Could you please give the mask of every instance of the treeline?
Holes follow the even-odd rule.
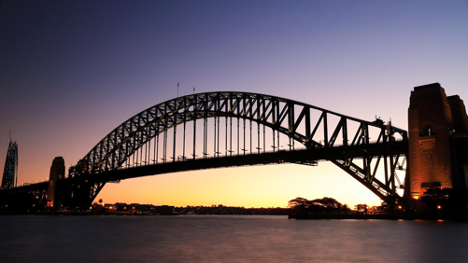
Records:
[[[289,215],[290,209],[286,208],[278,208],[280,207],[274,208],[250,208],[230,206],[225,206],[221,204],[220,205],[204,206],[196,206],[176,207],[175,210],[177,214],[204,214],[227,215]]]
[[[99,203],[94,203],[90,212],[90,213],[95,214],[124,215],[179,215],[177,214],[186,215],[194,214],[205,215],[289,215],[290,208],[250,208],[220,205],[202,206],[193,206],[177,207],[164,205],[160,206],[156,206],[149,204],[143,204],[133,203],[129,204],[123,203],[107,204],[103,204],[101,199]]]
[[[300,197],[296,197],[298,198],[293,199],[288,202],[288,207],[296,210],[296,213],[304,215],[305,214],[336,214],[347,213],[351,211],[351,210],[346,204],[342,204],[333,198],[326,197],[319,199],[310,200]]]
[[[300,197],[296,197],[298,198],[293,199],[288,202],[288,207],[294,210],[294,214],[299,215],[303,215],[336,214],[338,215],[343,214],[354,213],[367,215],[368,214],[381,214],[390,212],[390,207],[384,202],[379,206],[369,206],[366,204],[356,204],[353,211],[347,204],[343,204],[339,202],[333,198],[326,197],[319,199],[310,200]]]

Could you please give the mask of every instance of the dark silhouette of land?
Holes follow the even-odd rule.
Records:
[[[156,206],[148,204],[139,204],[135,203],[129,204],[124,203],[106,204],[103,205],[95,203],[90,213],[97,214],[124,215],[189,215],[193,214],[202,215],[289,215],[291,209],[287,208],[250,208],[220,205],[204,206],[193,206],[177,207],[165,205],[161,206]]]
[[[0,206],[0,214],[43,214],[82,215],[288,215],[290,219],[421,219],[436,220],[440,219],[455,220],[468,220],[468,192],[450,189],[433,188],[426,191],[417,203],[412,205],[404,204],[392,206],[384,202],[379,206],[369,206],[365,204],[356,204],[352,210],[348,205],[339,202],[335,199],[327,197],[311,200],[299,197],[289,201],[287,208],[274,207],[268,208],[249,208],[234,206],[215,205],[207,206],[192,206],[178,207],[167,205],[156,206],[151,204],[125,203],[104,204],[102,199],[95,203],[88,209],[71,209],[62,207],[58,210],[44,205],[29,206],[25,207],[17,206]]]
[[[321,199],[309,200],[299,197],[289,201],[288,206],[291,210],[289,217],[291,219],[416,219],[437,220],[441,219],[446,220],[468,220],[468,192],[462,190],[433,188],[426,191],[418,202],[412,202],[412,205],[404,204],[391,206],[383,201],[380,206],[369,206],[365,204],[359,204],[352,210],[334,199],[326,197]]]

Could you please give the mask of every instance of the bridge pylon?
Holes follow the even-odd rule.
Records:
[[[62,195],[65,193],[62,193],[64,189],[59,184],[60,180],[65,178],[65,165],[63,157],[56,157],[53,161],[51,166],[49,180],[48,184],[47,199],[47,206],[57,208],[59,208],[62,203]]]
[[[466,148],[461,146],[467,145],[468,135],[468,118],[463,101],[457,95],[448,97],[439,82],[427,85],[415,87],[411,94],[408,112],[409,154],[409,160],[410,178],[404,193],[407,198],[419,199],[428,189],[467,189],[468,177],[468,162],[465,157]]]

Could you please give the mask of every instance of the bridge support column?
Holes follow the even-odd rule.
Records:
[[[60,208],[62,201],[62,193],[63,187],[59,187],[60,180],[65,178],[65,168],[64,159],[61,157],[57,157],[53,160],[50,172],[47,200],[47,206],[56,208]]]
[[[409,168],[411,172],[410,177],[409,184],[405,190],[412,198],[417,199],[423,195],[426,190],[433,188],[466,188],[465,175],[460,173],[459,164],[455,164],[456,156],[454,149],[454,133],[464,133],[468,131],[468,120],[463,103],[458,96],[447,97],[444,90],[439,83],[426,85],[417,87],[411,92],[410,105],[408,111],[409,147]]]
[[[69,188],[71,193],[70,200],[69,205],[68,203],[69,208],[89,209],[91,205],[92,200],[90,197],[91,190],[91,186],[89,183],[83,182],[76,182],[69,186]]]

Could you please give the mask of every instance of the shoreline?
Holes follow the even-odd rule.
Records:
[[[374,215],[352,214],[340,214],[317,214],[315,215],[305,215],[301,216],[293,215],[289,215],[287,219],[294,220],[305,220],[338,219],[350,219],[373,220],[377,219],[382,220],[445,220],[464,221],[468,221],[468,215],[459,214],[437,215],[391,215],[393,214],[385,215]]]
[[[325,214],[303,215],[298,216],[296,215],[272,214],[266,215],[268,214],[104,214],[85,212],[78,213],[12,213],[0,214],[0,217],[5,216],[32,215],[55,216],[98,216],[121,217],[157,217],[161,216],[165,217],[192,216],[194,217],[199,216],[215,216],[220,217],[227,216],[225,217],[234,216],[282,216],[287,217],[288,220],[425,220],[436,221],[440,220],[463,221],[468,221],[468,215],[460,214],[436,215],[403,215],[381,214],[380,215],[372,214],[367,215],[361,214]]]

